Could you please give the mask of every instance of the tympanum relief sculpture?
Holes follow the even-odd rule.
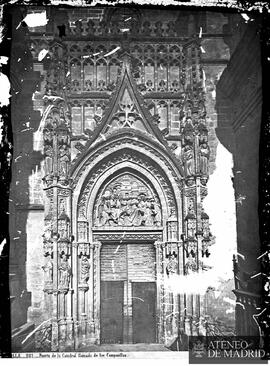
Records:
[[[161,208],[158,199],[148,187],[143,184],[140,180],[130,175],[127,174],[115,180],[104,189],[100,196],[96,211],[96,215],[95,226],[145,226],[149,227],[156,226],[161,226]]]

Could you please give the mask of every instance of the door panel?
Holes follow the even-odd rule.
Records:
[[[133,315],[132,319],[133,331],[133,343],[156,343],[156,284],[153,282],[132,282],[132,301]]]
[[[123,309],[124,287],[124,281],[101,281],[101,315],[100,319],[101,329],[101,343],[123,343]]]

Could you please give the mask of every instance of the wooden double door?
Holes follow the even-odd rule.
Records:
[[[156,282],[131,282],[131,299],[128,299],[128,303],[131,303],[131,315],[124,309],[125,295],[125,281],[101,281],[101,343],[156,343]]]
[[[153,244],[115,244],[102,245],[101,258],[100,306],[100,313],[101,343],[156,343],[156,291],[157,293],[155,278],[155,250]]]

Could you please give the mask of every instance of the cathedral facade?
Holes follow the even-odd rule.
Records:
[[[36,123],[33,133],[34,159],[37,167],[27,182],[32,188],[25,198],[22,192],[17,193],[20,202],[26,201],[34,224],[24,221],[25,209],[19,205],[14,210],[18,226],[27,225],[27,262],[35,263],[28,272],[32,297],[28,318],[37,325],[44,324],[35,335],[35,349],[56,351],[85,349],[92,344],[108,344],[157,343],[169,346],[182,336],[207,334],[205,322],[209,314],[206,297],[195,293],[176,293],[170,290],[169,281],[181,281],[186,276],[203,273],[208,270],[207,260],[215,243],[209,224],[209,216],[202,206],[207,193],[207,181],[214,168],[217,141],[210,117],[213,102],[209,98],[211,91],[206,76],[216,79],[224,69],[229,57],[224,42],[219,48],[218,62],[214,63],[215,71],[211,71],[211,60],[205,61],[202,33],[211,32],[211,24],[204,12],[193,13],[161,9],[94,8],[80,9],[46,9],[50,13],[48,25],[28,31],[28,49],[33,83],[38,79],[38,87],[33,86],[31,94]],[[16,150],[20,153],[23,148],[18,138]],[[212,26],[212,31],[218,39],[218,30]],[[225,15],[220,26],[227,22]],[[27,292],[25,302],[30,304]],[[11,261],[11,268],[17,264]]]

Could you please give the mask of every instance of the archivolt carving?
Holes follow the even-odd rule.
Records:
[[[120,163],[125,161],[132,162],[136,163],[136,164],[145,168],[153,174],[158,180],[167,198],[168,204],[171,212],[176,212],[176,204],[171,186],[169,182],[162,175],[159,169],[152,163],[147,162],[145,158],[139,154],[134,155],[125,151],[120,154],[113,156],[108,160],[100,165],[92,171],[91,177],[87,182],[82,192],[81,196],[79,200],[78,207],[79,212],[78,213],[79,218],[86,218],[86,209],[88,198],[90,192],[92,187],[99,176],[103,174],[105,170]]]
[[[102,147],[102,153],[103,153],[109,150],[111,151],[116,150],[116,148],[124,144],[128,144],[132,146],[136,146],[142,148],[146,153],[149,152],[160,159],[166,166],[168,170],[172,175],[178,187],[181,187],[181,180],[167,160],[166,160],[162,154],[162,152],[159,152],[153,148],[149,146],[144,143],[126,137],[120,140],[118,140],[107,145]],[[99,149],[98,151],[86,160],[82,168],[79,173],[75,178],[73,182],[73,188],[75,188],[80,178],[83,174],[86,168],[95,160],[99,157],[101,153]],[[179,166],[181,166],[181,162],[179,160]]]

